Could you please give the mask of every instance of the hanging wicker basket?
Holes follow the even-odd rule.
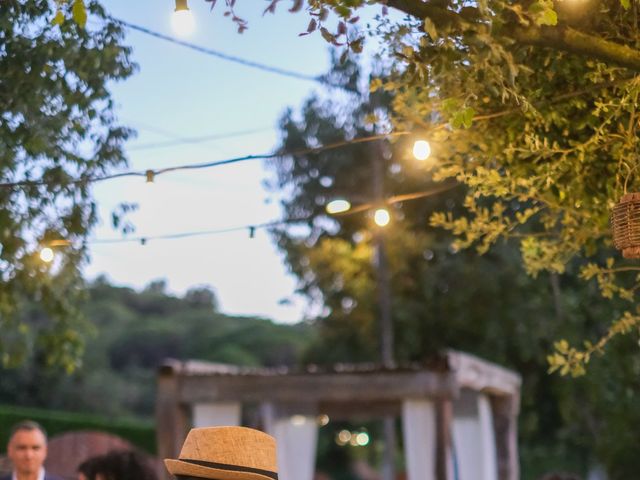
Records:
[[[640,258],[640,193],[630,193],[623,196],[613,210],[611,221],[613,240],[614,246],[621,251],[624,258]]]

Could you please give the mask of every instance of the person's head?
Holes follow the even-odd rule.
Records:
[[[157,480],[156,472],[146,459],[138,453],[131,451],[113,451],[106,454],[89,458],[80,464],[78,468],[78,480]]]
[[[221,427],[193,428],[188,434],[183,445],[178,459],[164,459],[167,470],[179,480],[277,480],[276,442],[274,438],[263,432],[245,427],[229,426]]]
[[[24,421],[16,424],[12,427],[7,449],[7,454],[13,465],[15,471],[19,477],[37,475],[44,463],[47,453],[47,438],[45,430],[37,423],[32,421]]]
[[[542,477],[541,480],[580,480],[579,476],[570,473],[556,472],[552,472],[554,473],[549,473]]]

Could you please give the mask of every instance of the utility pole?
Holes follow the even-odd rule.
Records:
[[[384,227],[377,227],[374,234],[375,254],[376,285],[377,291],[378,320],[380,335],[380,354],[383,367],[389,369],[395,367],[394,350],[394,336],[391,312],[391,298],[389,270],[385,246]],[[386,415],[383,420],[384,442],[382,480],[395,480],[395,448],[396,444],[395,419],[393,415]],[[385,161],[381,142],[374,142],[372,155],[373,171],[373,197],[378,208],[386,206],[384,185],[385,171]]]

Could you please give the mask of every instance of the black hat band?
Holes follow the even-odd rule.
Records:
[[[252,473],[259,474],[270,478],[274,480],[278,480],[278,474],[272,471],[260,469],[237,465],[211,462],[199,460],[185,459],[179,458],[180,461],[201,466],[222,470],[235,472]],[[175,476],[180,480],[191,480],[193,479],[199,480],[203,477],[179,475]]]

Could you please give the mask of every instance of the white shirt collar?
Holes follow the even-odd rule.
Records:
[[[41,467],[38,473],[38,475],[37,480],[44,480],[45,478],[45,471],[43,467]],[[12,480],[18,480],[17,477],[15,470],[12,473]]]

